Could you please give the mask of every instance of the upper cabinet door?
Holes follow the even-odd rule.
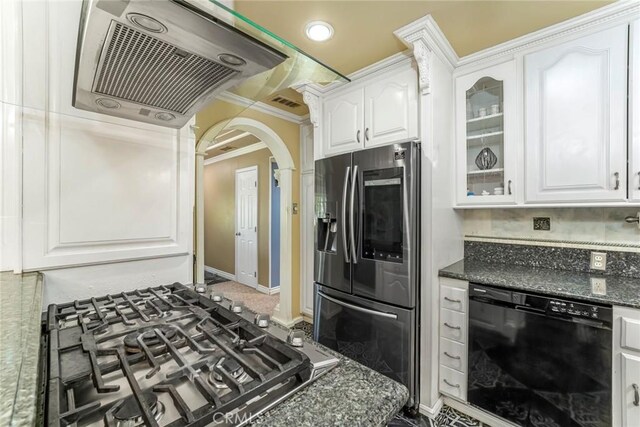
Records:
[[[636,20],[631,24],[629,41],[631,41],[630,49],[629,72],[629,82],[630,86],[629,93],[629,159],[629,192],[630,198],[634,201],[640,201],[640,20]]]
[[[626,163],[627,25],[623,25],[525,56],[525,92],[526,202],[622,201],[626,199],[627,168]]]
[[[411,67],[399,73],[395,73],[386,78],[375,81],[365,87],[365,146],[370,147],[409,139],[418,138],[418,114],[417,81],[416,73]]]
[[[499,65],[461,76],[456,79],[455,99],[456,105],[456,182],[458,206],[476,205],[515,204],[517,188],[516,178],[517,150],[517,130],[516,121],[519,109],[516,104],[516,68],[514,60]]]
[[[325,146],[324,155],[330,155],[358,150],[363,147],[364,137],[364,88],[355,90],[327,98],[324,104],[324,134]]]

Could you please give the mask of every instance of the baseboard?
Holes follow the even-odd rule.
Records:
[[[493,427],[517,427],[517,425],[477,408],[455,399],[444,396],[444,403],[458,411],[470,416],[487,425]]]
[[[225,278],[231,281],[236,281],[236,277],[234,274],[230,273],[211,267],[204,265],[204,270],[217,275],[221,277]]]
[[[274,287],[272,288],[268,287],[258,284],[256,290],[262,293],[269,295],[279,294],[280,292],[280,286]]]
[[[439,413],[444,403],[442,396],[440,396],[432,407],[429,407],[424,404],[419,404],[419,412],[427,417],[431,419],[435,419]]]

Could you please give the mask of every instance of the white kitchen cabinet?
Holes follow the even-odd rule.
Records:
[[[440,278],[440,329],[439,352],[439,388],[440,392],[465,402],[467,393],[468,349],[468,335],[467,331],[468,317],[468,282],[447,278]]]
[[[629,199],[640,203],[640,20],[636,20],[630,25],[629,68],[629,139],[629,175],[628,179],[629,191]]]
[[[418,121],[417,78],[415,72],[412,68],[408,68],[403,71],[375,81],[365,87],[365,117],[364,144],[366,148],[405,140],[418,138]]]
[[[458,205],[478,205],[515,204],[518,184],[516,183],[518,142],[516,121],[520,110],[516,103],[516,68],[515,61],[510,61],[468,74],[456,77],[455,101],[456,107],[456,189]]]
[[[356,82],[329,94],[323,100],[322,116],[323,136],[323,157],[412,139],[418,139],[418,95],[416,70],[409,66],[403,66],[361,82]]]
[[[614,327],[613,382],[613,425],[625,427],[635,427],[640,419],[640,341],[638,337],[640,330],[640,310],[623,307],[614,307],[613,313]]]
[[[622,201],[627,199],[627,152],[626,131],[627,99],[627,25],[625,24],[529,54],[524,57],[526,191],[525,198],[527,203]]]
[[[324,102],[324,155],[329,155],[360,150],[364,147],[364,88],[360,88],[350,91],[329,96]]]

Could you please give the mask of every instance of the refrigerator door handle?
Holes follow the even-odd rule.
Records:
[[[350,234],[351,256],[353,265],[358,263],[357,255],[357,251],[355,233],[356,233],[355,224],[355,194],[357,187],[358,169],[358,165],[355,165],[353,169],[353,177],[351,182],[350,205]]]
[[[341,220],[342,226],[342,241],[344,253],[345,260],[346,264],[350,262],[350,258],[349,249],[347,241],[347,211],[347,196],[350,177],[350,166],[347,165],[344,180],[342,200],[342,216]]]
[[[397,320],[398,316],[396,314],[392,313],[383,312],[366,308],[348,303],[329,296],[318,290],[317,293],[320,296],[334,303],[351,309],[369,314],[375,315],[392,319]]]

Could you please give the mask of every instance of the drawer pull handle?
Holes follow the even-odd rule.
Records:
[[[454,384],[450,383],[447,379],[443,379],[443,382],[449,386],[455,388],[460,388],[460,384]]]
[[[446,351],[444,351],[444,355],[445,355],[450,358],[455,360],[459,360],[462,358],[459,356],[455,356],[451,355]]]
[[[634,383],[632,386],[634,390],[634,399],[633,404],[636,406],[640,406],[640,393],[638,385]]]
[[[620,188],[620,176],[619,172],[615,172],[614,174],[615,180],[615,185],[614,190],[619,190]]]
[[[445,326],[451,329],[459,330],[462,328],[459,326],[453,326],[446,322],[444,322],[444,326]]]
[[[461,303],[462,301],[458,299],[453,299],[446,296],[443,298],[447,301],[454,303]]]

